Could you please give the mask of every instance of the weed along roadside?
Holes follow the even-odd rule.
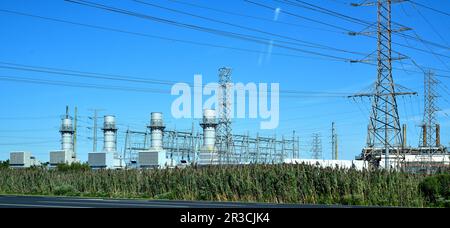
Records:
[[[322,168],[303,164],[297,165],[279,164],[281,165],[259,165],[211,167],[176,169],[150,170],[91,170],[81,166],[77,168],[63,167],[59,170],[29,169],[0,169],[0,194],[72,196],[118,198],[135,198],[181,200],[230,201],[276,203],[312,204],[360,205],[375,206],[424,207],[449,207],[449,174],[429,176],[383,171],[359,171],[352,169],[344,169]]]

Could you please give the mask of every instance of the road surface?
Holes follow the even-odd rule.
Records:
[[[323,208],[329,206],[317,205],[306,205],[284,204],[273,204],[251,203],[218,202],[190,201],[151,200],[130,200],[108,199],[81,198],[67,197],[52,197],[30,196],[0,196],[0,208]]]

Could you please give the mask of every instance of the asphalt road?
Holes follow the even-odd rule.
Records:
[[[0,196],[0,208],[322,208],[330,206],[316,205],[305,205],[283,204],[272,204],[250,203],[216,202],[192,201],[181,201],[159,200],[127,200],[105,199],[83,198],[61,197],[22,196]]]

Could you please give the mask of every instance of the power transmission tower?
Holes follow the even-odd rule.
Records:
[[[338,137],[335,126],[335,122],[333,122],[332,125],[332,159],[334,160],[338,160]]]
[[[312,158],[315,159],[323,159],[322,154],[322,144],[321,135],[317,133],[315,133],[314,135],[313,133],[312,151]]]
[[[434,72],[429,71],[425,73],[424,80],[424,113],[422,129],[422,136],[420,145],[423,147],[428,147],[441,146],[436,144],[437,140],[436,130],[438,123],[436,114],[439,110],[439,109],[436,103],[437,99],[439,95],[436,88],[439,82],[435,77]]]
[[[89,119],[93,120],[93,128],[92,126],[93,134],[93,139],[92,137],[93,143],[93,152],[96,152],[97,150],[97,135],[98,123],[97,125],[98,117],[98,113],[99,111],[103,111],[103,109],[89,109],[89,111],[93,111],[93,117],[89,117]]]
[[[383,153],[385,157],[385,168],[390,169],[390,151],[395,152],[395,157],[399,165],[404,157],[400,146],[403,145],[403,140],[396,97],[400,95],[411,95],[417,93],[403,93],[397,92],[392,73],[392,61],[406,58],[400,54],[398,58],[392,59],[392,33],[409,30],[409,28],[401,28],[394,30],[392,29],[391,12],[391,7],[392,3],[398,3],[405,0],[379,0],[374,3],[352,4],[354,6],[373,5],[377,5],[377,13],[378,17],[377,26],[377,79],[375,84],[374,93],[368,94],[359,94],[351,97],[369,97],[373,98],[371,111],[369,133],[371,142],[369,144],[370,149],[363,151],[363,158],[378,168]]]
[[[219,69],[219,93],[218,97],[219,101],[219,121],[217,129],[217,147],[219,151],[219,157],[220,163],[230,162],[230,156],[233,152],[232,121],[231,123],[232,107],[232,102],[231,104],[233,94],[232,93],[232,77],[231,79],[232,72],[231,68],[224,67]]]

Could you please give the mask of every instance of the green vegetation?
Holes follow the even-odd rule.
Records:
[[[422,193],[426,199],[429,204],[436,207],[450,207],[450,174],[441,174],[439,175],[431,176],[426,178],[421,182],[419,186]]]
[[[5,169],[9,168],[9,160],[5,160],[7,161],[0,161],[0,169]]]
[[[86,163],[74,163],[70,164],[58,164],[56,168],[56,170],[61,172],[76,171],[86,171],[90,170],[90,166]]]
[[[314,167],[306,165],[251,165],[245,166],[212,167],[158,170],[106,170],[94,171],[87,169],[35,170],[20,170],[6,169],[0,171],[0,194],[25,194],[80,196],[126,198],[228,201],[316,204],[372,205],[387,206],[420,207],[436,206],[427,194],[441,196],[448,195],[448,190],[424,187],[428,181],[423,175],[416,175],[394,172],[379,171],[375,172]]]

